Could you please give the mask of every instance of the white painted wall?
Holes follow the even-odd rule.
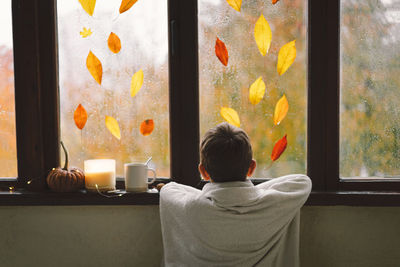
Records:
[[[44,206],[38,207],[25,206],[21,207],[0,207],[0,266],[52,266],[159,266],[162,253],[162,246],[158,206],[90,206],[52,207]],[[400,208],[336,207],[304,207],[301,216],[301,250],[302,266],[320,267],[339,266],[362,267],[375,266],[400,266]]]

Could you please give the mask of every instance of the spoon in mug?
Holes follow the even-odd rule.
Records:
[[[152,159],[151,155],[146,162],[145,165],[149,165],[148,164]]]

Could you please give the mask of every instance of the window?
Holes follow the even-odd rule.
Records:
[[[306,35],[307,31],[305,13],[307,9],[306,1],[289,1],[274,5],[269,1],[258,1],[242,2],[241,11],[236,11],[225,1],[217,1],[199,0],[199,56],[200,124],[201,136],[210,128],[223,121],[220,112],[222,107],[232,108],[238,113],[240,120],[240,126],[248,133],[252,143],[254,157],[257,162],[257,166],[254,177],[274,177],[291,173],[306,173],[306,131],[307,83],[306,79],[307,53]],[[264,56],[260,53],[255,40],[254,33],[255,24],[262,14],[265,18],[272,31],[272,41],[268,52]],[[296,58],[292,66],[282,76],[277,73],[277,58],[281,47],[295,39]],[[289,112],[279,125],[274,125],[274,107],[283,95],[289,100]],[[263,98],[257,103],[249,101],[249,88],[260,76],[266,88]],[[281,157],[271,165],[271,154],[274,144],[287,134],[288,144],[287,149]],[[226,67],[219,61],[215,53],[216,38],[221,39],[227,47],[229,58]]]
[[[19,181],[36,180],[29,186],[37,191],[45,188],[44,176],[48,170],[59,164],[59,148],[60,134],[74,154],[75,165],[87,157],[96,157],[96,152],[103,151],[103,147],[88,148],[92,134],[102,136],[114,145],[105,152],[135,154],[128,145],[141,138],[137,150],[155,156],[157,167],[163,166],[166,175],[177,181],[195,186],[201,181],[197,170],[200,135],[209,127],[223,120],[218,111],[223,104],[238,111],[245,128],[256,142],[255,148],[260,167],[258,177],[279,175],[283,165],[293,172],[306,172],[313,179],[313,190],[343,196],[342,192],[367,191],[400,192],[400,184],[396,178],[398,169],[396,144],[397,96],[391,89],[398,87],[397,73],[398,65],[398,0],[342,1],[314,0],[278,1],[274,6],[268,1],[243,1],[241,13],[225,14],[234,11],[225,0],[215,1],[197,0],[188,1],[168,0],[168,53],[155,59],[145,58],[146,52],[135,50],[129,54],[138,54],[138,59],[120,76],[129,79],[140,65],[149,78],[135,97],[119,98],[119,91],[124,85],[112,81],[116,71],[111,66],[125,64],[124,59],[116,60],[120,54],[112,55],[105,42],[95,40],[106,38],[113,31],[120,37],[123,47],[126,39],[132,39],[132,44],[140,46],[134,35],[126,37],[120,24],[129,23],[129,13],[118,15],[119,1],[112,2],[116,7],[111,15],[105,12],[107,3],[97,2],[93,21],[87,20],[84,11],[68,15],[69,20],[78,19],[79,23],[65,23],[64,5],[68,0],[13,1],[13,25],[15,84],[15,100]],[[254,24],[261,10],[271,26],[275,39],[269,55],[255,60],[254,67],[249,63],[258,53],[253,41],[254,54],[248,54]],[[252,114],[253,109],[268,119],[278,98],[286,93],[290,106],[288,115],[279,127],[272,128],[273,134],[263,140],[263,135],[251,130],[253,120],[266,129],[271,129],[271,124]],[[287,73],[280,77],[268,75],[275,67],[277,49],[295,37],[298,57]],[[154,143],[152,138],[159,139],[155,129],[147,140],[137,132],[132,132],[122,121],[136,125],[146,118],[162,118],[162,142],[156,144],[156,152],[145,142]],[[274,168],[266,169],[272,141],[287,132],[290,141],[287,149]],[[101,116],[94,113],[101,107],[120,123],[122,135],[133,134],[119,143],[101,124]],[[104,80],[101,86],[89,75],[84,63],[89,48],[103,64]],[[269,95],[256,105],[250,105],[246,96],[249,87],[259,76],[263,77]],[[223,66],[213,54],[214,46],[217,37],[225,43],[230,53],[227,67]],[[74,125],[73,114],[80,103],[91,115],[82,131]],[[159,90],[156,98],[151,95],[156,107],[146,114],[139,114],[134,109],[134,105],[142,105],[151,90]],[[81,81],[67,73],[76,68],[86,77]],[[138,1],[133,7],[138,9],[153,5],[152,1]],[[88,38],[82,38],[79,33],[85,27],[93,32]],[[246,36],[242,42],[235,42],[236,36],[244,29]],[[64,10],[59,13],[58,33],[56,22],[56,5]],[[98,24],[104,20],[108,27],[99,31]],[[378,29],[379,39],[369,35]],[[279,24],[279,16],[285,17],[283,25]],[[242,56],[249,58],[248,62],[240,62]],[[102,129],[94,129],[97,121]],[[233,97],[240,92],[244,98]],[[104,105],[105,97],[112,100]],[[123,107],[116,107],[120,100]],[[383,158],[376,159],[380,152]],[[372,122],[378,125],[370,128]],[[379,56],[369,56],[379,52]],[[165,5],[160,14],[166,10]]]
[[[83,169],[83,161],[92,158],[116,158],[118,176],[123,176],[123,164],[134,161],[145,161],[151,156],[159,177],[169,177],[169,125],[168,102],[168,40],[167,17],[167,2],[162,0],[140,1],[134,4],[131,9],[120,14],[118,10],[122,1],[97,1],[92,17],[84,10],[78,1],[57,0],[58,21],[59,75],[60,91],[60,104],[61,138],[68,147],[72,165]],[[89,73],[86,61],[90,52],[102,63],[100,83]],[[114,118],[117,122],[120,129],[120,139],[113,136],[106,126],[105,121],[106,116]],[[75,125],[74,113],[80,104],[89,118],[79,128]],[[131,82],[135,73],[143,73],[143,84],[133,97],[131,91]],[[140,134],[140,124],[151,119],[155,130]],[[110,38],[117,40],[119,47],[113,51],[109,48]]]
[[[399,1],[341,1],[341,58],[340,147],[340,176],[344,178],[400,178],[400,116],[399,109],[400,97],[398,93],[400,86],[399,70],[400,54],[400,34],[399,30],[400,16]]]
[[[12,35],[11,0],[0,2],[0,21],[1,25],[0,30],[0,109],[0,177],[17,177],[17,160],[16,141],[15,118],[14,84],[13,48]]]

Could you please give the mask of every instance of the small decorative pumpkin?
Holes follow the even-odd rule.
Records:
[[[65,154],[65,163],[64,168],[58,167],[52,170],[48,175],[46,180],[49,187],[52,191],[59,192],[73,192],[78,190],[84,188],[85,184],[85,174],[81,169],[77,168],[68,168],[68,152],[65,147],[61,140],[61,145]]]

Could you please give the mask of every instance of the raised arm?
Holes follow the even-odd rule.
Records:
[[[262,190],[263,197],[265,201],[271,209],[275,209],[277,217],[281,216],[287,218],[294,216],[304,204],[308,197],[310,193],[312,185],[309,177],[305,175],[299,174],[293,174],[276,178],[258,185],[256,187]]]
[[[197,196],[201,191],[197,189],[190,186],[185,185],[176,183],[177,182],[171,182],[161,187],[160,192],[160,198],[161,202],[168,203],[176,205],[184,205],[187,201],[189,199]]]

